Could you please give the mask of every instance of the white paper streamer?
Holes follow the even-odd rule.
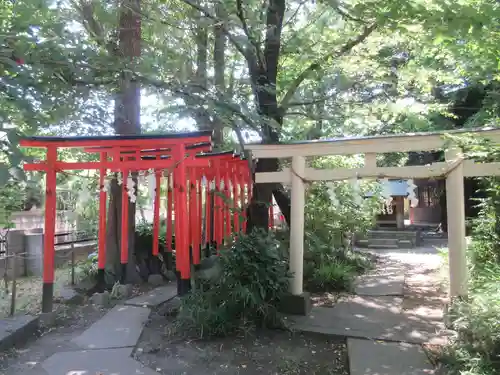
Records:
[[[107,193],[110,192],[111,186],[111,180],[107,179],[104,179],[102,190],[102,191]]]
[[[81,190],[78,196],[78,199],[80,203],[84,204],[88,202],[90,200],[91,196],[88,188],[88,184],[86,180],[83,180]]]
[[[350,181],[351,187],[352,187],[354,202],[359,205],[362,203],[362,197],[361,199],[359,180],[356,178],[352,178]]]
[[[154,172],[155,171],[149,171],[148,175],[147,176],[147,180],[148,188],[150,199],[154,199],[155,195],[156,185],[156,176]]]
[[[127,179],[126,187],[127,189],[127,193],[129,197],[131,202],[134,203],[136,202],[137,197],[135,194],[135,182],[131,176],[128,176]]]
[[[335,186],[336,185],[332,182],[331,182],[327,185],[328,189],[328,192],[332,206],[336,207],[339,205],[339,201],[336,195]]]
[[[414,180],[413,179],[409,179],[408,181],[407,179],[407,188],[408,198],[410,202],[410,207],[412,207],[413,208],[418,206],[418,202],[419,202],[416,196],[416,192],[417,185],[414,184]]]

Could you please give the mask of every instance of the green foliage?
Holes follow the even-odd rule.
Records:
[[[369,191],[376,192],[376,187],[370,183],[361,183],[359,192],[353,190],[351,183],[338,181],[333,184],[323,183],[316,183],[308,188],[307,193],[305,212],[305,253],[304,280],[306,287],[309,291],[318,291],[349,290],[356,275],[363,272],[372,265],[366,257],[351,250],[350,241],[354,233],[362,233],[374,225],[376,214],[380,208],[380,204],[376,198],[362,199],[363,193]],[[314,167],[319,168],[353,167],[361,162],[355,158],[326,157],[313,160]],[[331,192],[335,192],[333,200]]]
[[[80,280],[88,280],[95,281],[97,280],[98,266],[98,256],[96,251],[95,253],[91,254],[87,259],[79,263],[76,272]]]
[[[317,268],[313,270],[312,277],[307,285],[309,291],[351,290],[354,279],[355,271],[354,267],[349,264],[333,258],[331,261],[322,261]]]
[[[183,298],[178,318],[181,328],[193,330],[199,337],[218,336],[224,336],[235,333],[245,333],[256,327],[273,326],[281,323],[278,312],[278,304],[283,295],[287,292],[289,279],[288,265],[284,250],[280,242],[276,240],[272,233],[255,231],[248,235],[239,234],[236,242],[231,248],[222,250],[218,259],[222,272],[219,278],[208,285],[203,285]]]
[[[12,212],[19,211],[22,207],[23,201],[23,197],[21,192],[19,188],[17,188],[15,183],[11,182],[0,187],[0,228],[10,228],[13,226],[12,217]]]
[[[469,298],[464,301],[456,301],[451,308],[450,315],[451,326],[457,332],[457,336],[445,350],[441,359],[452,374],[489,375],[498,374],[500,370],[500,246],[499,238],[500,232],[500,184],[497,178],[486,178],[483,183],[489,196],[480,203],[481,211],[479,217],[473,221],[473,231],[472,242],[468,249],[468,253],[471,279],[470,284]],[[478,160],[497,160],[498,154],[498,148],[482,141],[461,137],[460,142],[467,154],[474,156]]]

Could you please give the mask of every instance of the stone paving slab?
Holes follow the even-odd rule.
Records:
[[[349,363],[350,375],[427,375],[433,373],[433,367],[429,362],[427,357],[420,346],[403,343],[399,343],[379,342],[370,340],[354,339],[349,338],[347,342],[349,357]]]
[[[39,319],[40,318],[28,315],[20,315],[9,318],[0,319],[0,350],[4,350],[9,349],[16,345],[22,344],[35,334],[39,326]]]
[[[172,299],[177,295],[177,285],[174,283],[170,283],[170,284],[156,288],[147,293],[128,300],[124,303],[127,305],[138,306],[151,307],[155,307]]]
[[[345,301],[340,302],[333,307],[314,307],[309,316],[289,317],[292,329],[308,332],[314,332],[334,335],[408,342],[413,343],[439,343],[440,337],[435,333],[442,328],[436,321],[423,319],[422,317],[410,316],[401,312],[402,299],[398,297],[368,297],[356,296]]]
[[[111,310],[102,318],[91,326],[79,336],[71,341],[84,349],[126,348],[127,347],[131,348],[135,346],[142,332],[143,327],[150,315],[150,309],[142,307],[118,305]],[[128,350],[130,355],[131,349]]]
[[[53,355],[42,363],[43,368],[49,375],[146,375],[158,375],[158,373],[136,361],[130,357],[130,352],[126,349],[105,349],[103,350],[90,350],[71,352],[60,352]]]
[[[404,292],[404,275],[395,276],[375,275],[365,275],[360,277],[356,284],[355,291],[356,295],[371,296],[402,296]]]

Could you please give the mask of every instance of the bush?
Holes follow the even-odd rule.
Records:
[[[224,336],[235,333],[246,332],[256,327],[276,326],[280,324],[278,305],[283,295],[287,292],[289,283],[288,262],[282,245],[277,241],[272,233],[256,231],[248,235],[239,234],[237,240],[231,248],[222,250],[218,259],[222,272],[220,278],[208,285],[201,285],[183,298],[178,317],[178,323],[181,328],[194,330],[199,337],[216,336]]]
[[[366,255],[352,251],[350,239],[354,233],[363,233],[374,225],[376,214],[379,210],[381,204],[375,199],[362,199],[360,193],[355,191],[349,182],[339,182],[333,184],[323,183],[316,183],[308,188],[305,211],[305,252],[304,281],[306,289],[310,291],[336,291],[349,290],[352,286],[356,275],[364,272],[372,266],[370,261]],[[332,160],[326,158],[314,160],[314,166],[321,168],[339,167],[338,160]],[[360,189],[363,190],[377,191],[374,186],[367,184]]]
[[[496,218],[494,200],[490,198],[481,203],[481,213],[474,223],[473,241],[468,250],[471,280],[470,285],[469,299],[465,301],[455,301],[450,310],[449,317],[451,328],[456,332],[456,336],[444,350],[442,354],[441,361],[451,374],[486,375],[500,374],[500,257]],[[498,185],[493,191],[498,191]]]
[[[354,268],[350,265],[334,259],[334,260],[318,265],[320,266],[312,271],[312,276],[309,281],[308,288],[311,291],[350,290],[351,290],[355,274]]]
[[[450,312],[451,328],[456,331],[457,335],[450,345],[445,348],[441,360],[451,374],[491,375],[500,373],[500,282],[499,278],[500,272],[500,267],[493,271],[492,277],[496,277],[496,281],[485,283],[481,289],[474,289],[469,300],[455,302]]]

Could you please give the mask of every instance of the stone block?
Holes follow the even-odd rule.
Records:
[[[105,307],[109,307],[111,300],[110,292],[106,291],[102,293],[95,293],[90,299],[90,303],[94,305]]]
[[[149,317],[151,309],[147,308],[133,306],[117,305],[112,309],[102,318],[93,324],[79,336],[72,340],[73,343],[84,349],[126,348],[129,348],[129,355],[137,343],[142,332],[143,328]],[[123,374],[131,374],[134,372],[125,372]]]
[[[171,283],[166,285],[156,288],[148,292],[133,298],[125,302],[126,305],[143,306],[154,307],[162,304],[174,298],[177,294],[176,285],[173,283]]]
[[[72,288],[64,286],[57,290],[56,295],[55,301],[59,303],[70,304],[76,305],[81,304],[84,302],[85,297]]]
[[[9,231],[7,239],[8,248],[7,250],[10,255],[16,255],[15,259],[10,257],[9,261],[8,270],[8,275],[9,279],[13,279],[14,274],[16,278],[26,275],[26,270],[25,237],[24,230],[13,230],[13,229]]]
[[[49,375],[75,375],[79,374],[92,375],[96,374],[103,375],[127,375],[131,374],[142,375],[159,375],[156,371],[147,367],[131,358],[129,349],[114,349],[96,350],[89,350],[69,352],[60,352],[53,355],[41,363],[43,368]]]
[[[350,375],[357,375],[376,374],[385,375],[423,375],[432,374],[434,369],[428,360],[427,356],[419,345],[413,345],[405,343],[385,342],[361,339],[354,339],[348,338],[349,365]]]
[[[117,284],[113,289],[113,296],[119,299],[125,298],[129,298],[132,296],[133,292],[133,285],[131,284]]]
[[[311,299],[309,293],[305,292],[300,295],[295,295],[289,294],[283,297],[280,303],[280,312],[287,314],[296,315],[300,315],[307,316],[311,310],[312,306]]]
[[[43,233],[32,232],[28,232],[25,236],[26,251],[27,255],[26,262],[26,274],[34,276],[43,276]]]
[[[41,328],[50,328],[56,325],[57,317],[57,313],[54,311],[50,312],[40,314],[39,319],[39,324]]]
[[[148,284],[150,284],[154,286],[159,286],[164,284],[164,279],[162,275],[158,274],[150,274],[148,278]]]
[[[10,349],[14,346],[19,346],[23,344],[32,337],[37,334],[39,327],[39,319],[40,318],[28,315],[20,315],[2,319],[0,321],[0,350],[6,350]]]

